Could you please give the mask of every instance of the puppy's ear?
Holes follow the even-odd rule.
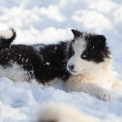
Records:
[[[106,45],[106,38],[102,35],[97,35],[95,40],[96,42],[96,47],[100,49],[104,49],[104,48]]]
[[[81,32],[77,31],[79,30],[71,29],[72,32],[75,38],[80,37],[81,36]]]

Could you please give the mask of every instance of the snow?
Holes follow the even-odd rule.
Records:
[[[50,62],[46,62],[46,65],[50,65]]]
[[[38,0],[34,1],[30,0],[21,0],[23,1],[11,0],[6,1],[4,0],[0,0],[0,30],[4,30],[12,27],[16,29],[17,33],[17,39],[13,42],[16,44],[30,44],[43,43],[47,44],[52,43],[57,43],[62,40],[67,40],[72,39],[73,36],[70,29],[77,29],[81,31],[85,31],[92,32],[105,35],[107,39],[108,44],[112,52],[114,61],[114,70],[113,74],[119,79],[122,80],[122,33],[122,1],[120,0],[86,0],[70,0],[70,2],[67,0],[47,0],[49,1]],[[89,96],[88,94],[79,92],[74,92],[68,93],[64,91],[61,83],[57,83],[50,86],[44,86],[40,84],[33,80],[31,83],[23,82],[14,82],[6,78],[0,78],[0,122],[30,122],[35,116],[37,111],[41,105],[45,102],[49,101],[62,102],[70,104],[74,106],[82,111],[86,113],[94,116],[106,122],[122,122],[122,89],[112,90],[113,99],[109,102],[102,101],[95,97]]]

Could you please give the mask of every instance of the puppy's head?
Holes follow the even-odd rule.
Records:
[[[93,34],[84,32],[81,32],[73,29],[71,30],[74,36],[74,38],[71,43],[70,48],[73,52],[72,53],[72,57],[71,55],[69,56],[69,60],[67,64],[67,69],[72,73],[70,74],[74,74],[74,75],[87,73],[97,69],[98,67],[99,69],[99,64],[105,61],[106,58],[110,58],[110,52],[108,47],[107,46],[106,42],[106,38],[102,35]],[[70,49],[69,52],[70,53]]]

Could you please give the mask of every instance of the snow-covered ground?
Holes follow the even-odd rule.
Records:
[[[69,29],[73,28],[81,31],[85,31],[92,32],[105,35],[107,39],[108,44],[112,52],[114,61],[114,75],[122,81],[122,0],[0,0],[0,30],[4,30],[10,27],[15,28],[17,32],[17,38],[14,43],[30,44],[37,43],[55,43],[64,40],[71,39],[73,36]],[[38,109],[42,103],[49,101],[62,102],[70,104],[74,106],[82,111],[86,113],[94,116],[106,122],[122,122],[122,90],[112,90],[113,99],[109,102],[105,102],[98,99],[90,96],[84,93],[73,92],[69,93],[64,91],[61,84],[57,84],[50,86],[45,86],[37,84],[35,80],[31,83],[23,82],[14,82],[6,78],[0,78],[0,122],[30,122],[35,116]]]

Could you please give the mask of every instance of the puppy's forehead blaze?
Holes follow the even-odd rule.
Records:
[[[79,53],[77,52],[81,53],[83,52],[84,49],[85,51],[86,44],[87,44],[84,38],[78,38],[76,39],[75,40],[75,41],[73,45],[73,46],[75,53]]]

